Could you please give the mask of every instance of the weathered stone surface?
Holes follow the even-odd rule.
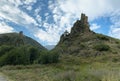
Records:
[[[76,34],[85,33],[89,33],[90,31],[89,27],[88,18],[85,14],[82,13],[81,16],[81,20],[77,20],[73,26],[71,30],[71,34]]]
[[[58,43],[62,43],[68,41],[69,42],[73,39],[75,38],[73,37],[79,36],[84,34],[85,35],[89,35],[91,32],[89,28],[88,17],[84,14],[82,12],[81,16],[81,20],[77,20],[74,24],[72,28],[70,33],[69,33],[66,31],[64,32],[60,39],[60,42]]]
[[[119,50],[119,48],[115,46],[119,46],[117,45],[119,44],[114,42],[117,40],[110,37],[100,34],[98,34],[90,30],[90,27],[88,22],[88,18],[85,14],[81,14],[81,19],[76,21],[73,26],[70,33],[69,34],[66,30],[65,32],[61,37],[59,42],[55,48],[53,49],[56,51],[60,53],[61,54],[69,54],[81,56],[86,57],[94,56],[94,57],[102,55],[108,54],[112,51],[111,50],[114,51],[116,50],[112,49],[113,47],[117,50]],[[104,50],[105,51],[98,50],[95,49],[97,44],[104,45],[108,45],[110,50],[107,50],[108,51]],[[99,47],[101,47],[100,45]],[[115,53],[117,53],[116,51]],[[120,45],[120,42],[119,43]],[[104,49],[104,46],[103,47]]]

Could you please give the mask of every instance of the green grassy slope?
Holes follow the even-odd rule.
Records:
[[[16,42],[17,38],[19,38],[19,34],[17,33],[7,33],[5,34],[0,34],[0,46],[3,45],[15,45],[15,40]],[[33,39],[27,36],[24,36],[23,40],[26,46],[27,45],[31,45],[36,47],[42,50],[46,50],[47,49],[43,47],[43,46]]]
[[[52,51],[56,51],[60,54],[59,61],[58,63],[55,63],[43,65],[29,65],[23,66],[25,65],[8,66],[4,66],[0,68],[0,71],[6,75],[11,79],[14,81],[120,81],[120,62],[119,64],[120,58],[120,40],[107,36],[100,34],[95,33],[89,29],[89,26],[87,22],[82,22],[85,21],[83,16],[82,18],[84,19],[82,21],[80,20],[77,21],[74,25],[70,33],[66,35],[63,34],[60,39],[59,43],[57,45]]]
[[[116,39],[100,34],[94,33],[93,33],[86,35],[87,34],[83,35],[85,34],[76,35],[76,38],[75,36],[73,37],[69,37],[69,35],[67,39],[67,37],[63,39],[63,40],[59,42],[57,46],[56,46],[54,50],[56,50],[61,53],[64,54],[70,54],[79,55],[87,57],[92,56],[97,56],[107,54],[119,54],[120,52],[120,40]]]
[[[20,66],[22,65],[14,66],[5,66],[1,68],[0,69],[1,72],[8,76],[11,80],[16,81],[119,81],[120,79],[120,65],[119,61],[113,61],[115,60],[111,58],[107,59],[109,57],[105,55],[104,60],[102,56],[95,58],[92,57],[88,59],[79,57],[78,56],[68,55],[63,55],[65,56],[61,56],[60,62],[56,64],[40,65],[34,65]],[[117,57],[119,56],[115,56],[113,57]]]

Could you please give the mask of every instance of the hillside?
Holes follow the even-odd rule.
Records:
[[[24,35],[23,34],[22,30],[20,33],[15,33],[1,34],[0,37],[0,67],[7,65],[26,65],[39,64],[43,64],[54,63],[58,62],[59,55],[57,53],[51,52],[47,52],[49,51],[37,42],[31,38]]]
[[[45,48],[49,49],[47,50],[52,50],[55,46],[56,45],[46,45]]]
[[[69,34],[66,30],[65,32],[61,37],[59,42],[55,48],[53,49],[56,50],[61,54],[69,54],[83,56],[87,57],[92,56],[96,56],[108,54],[119,54],[120,52],[120,40],[107,36],[100,34],[94,32],[90,30],[90,26],[88,22],[88,17],[84,15],[86,14],[81,14],[81,20],[77,20],[74,24],[72,28],[70,33]]]
[[[6,64],[7,61],[9,65],[5,66],[0,67],[0,72],[9,77],[9,81],[120,81],[120,40],[107,36],[100,34],[98,34],[94,32],[89,29],[89,24],[87,20],[87,15],[86,17],[83,13],[81,16],[81,20],[77,20],[73,26],[70,33],[69,34],[66,30],[65,32],[61,37],[59,42],[55,48],[53,50],[45,52],[39,52],[39,56],[33,58],[34,55],[38,55],[36,51],[36,49],[29,49],[25,47],[29,52],[24,52],[24,47],[19,47],[18,45],[17,49],[14,49],[9,52],[5,53],[6,54],[2,56],[6,59],[0,58],[4,60],[0,61],[0,64],[4,62]],[[2,43],[16,45],[15,42],[11,41],[12,42],[6,42],[8,41],[2,39]],[[29,60],[26,60],[27,59],[25,58],[33,60],[31,64],[31,60],[29,64]],[[16,56],[18,60],[13,60],[13,58],[16,58]],[[11,61],[12,65],[9,64],[10,60]],[[7,34],[11,37],[13,35]],[[28,64],[26,65],[26,61],[28,61]],[[22,44],[22,41],[18,43]],[[24,61],[25,65],[23,65]],[[14,38],[15,37],[11,38],[14,39]],[[56,54],[60,53],[59,54],[59,55]],[[19,34],[14,34],[17,35]],[[19,57],[24,57],[22,58]],[[35,63],[38,62],[37,64]]]
[[[23,37],[21,38],[20,34],[18,33],[8,33],[4,34],[0,34],[0,46],[3,45],[15,45],[21,43],[19,44],[23,43],[20,41],[18,41],[22,39],[23,41],[24,45],[29,45],[34,46],[42,50],[46,50],[47,49],[43,47],[43,46],[33,39],[27,36],[23,35]]]

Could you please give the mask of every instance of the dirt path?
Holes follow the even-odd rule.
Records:
[[[6,77],[0,74],[0,81],[9,81],[5,78]]]

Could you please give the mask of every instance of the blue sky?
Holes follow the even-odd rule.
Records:
[[[74,22],[80,18],[81,13],[85,13],[88,16],[90,25],[90,29],[96,32],[97,33],[101,33],[112,37],[119,38],[120,40],[120,4],[119,6],[120,0],[0,0],[0,33],[4,33],[15,32],[23,31],[25,35],[26,35],[33,38],[43,45],[56,45],[58,42],[60,38],[60,35],[66,30],[70,31],[71,28]]]

